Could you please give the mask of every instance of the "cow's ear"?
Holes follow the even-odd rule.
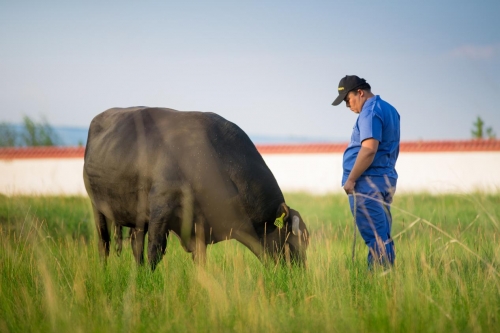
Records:
[[[283,218],[283,221],[287,221],[287,220],[289,216],[289,208],[284,202],[282,203],[281,203],[277,211],[276,216],[278,218],[285,214]]]

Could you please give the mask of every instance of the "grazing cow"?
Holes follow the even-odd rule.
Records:
[[[138,264],[143,264],[144,238],[148,232],[148,260],[153,270],[164,254],[169,232],[174,232],[180,239],[185,250],[192,253],[195,260],[204,261],[206,245],[229,239],[235,239],[245,245],[260,259],[290,257],[293,263],[305,264],[308,233],[300,214],[286,205],[283,195],[273,175],[254,145],[242,129],[217,114],[200,112],[182,112],[164,108],[133,107],[110,109],[96,116],[91,122],[85,154],[84,182],[92,203],[99,240],[100,253],[105,258],[109,255],[110,235],[108,224],[114,223],[116,239],[121,242],[121,227],[129,227],[133,253]],[[283,228],[276,227],[275,220],[282,217]]]

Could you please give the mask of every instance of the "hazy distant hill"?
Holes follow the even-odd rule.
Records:
[[[340,142],[346,141],[346,139],[338,138],[303,137],[291,136],[276,136],[254,135],[249,134],[251,140],[256,144],[282,144],[305,143],[317,143]],[[66,146],[71,146],[86,145],[88,132],[88,128],[74,127],[68,127],[62,126],[60,127],[53,127],[60,140],[60,144]],[[18,131],[22,130],[22,125],[13,125]]]
[[[256,144],[284,144],[317,143],[325,143],[340,142],[344,142],[348,139],[336,138],[332,138],[310,137],[284,136],[280,137],[281,136],[267,136],[253,135],[249,134],[251,140]]]
[[[54,127],[54,129],[61,140],[63,145],[68,146],[86,145],[87,138],[88,132],[88,128],[68,127]]]
[[[346,139],[324,138],[305,137],[287,136],[280,137],[276,136],[250,135],[251,140],[256,144],[281,144],[304,143],[320,143],[335,142],[346,141]],[[64,127],[56,127],[54,128],[64,145],[69,146],[75,146],[80,144],[85,145],[87,140],[88,128]]]

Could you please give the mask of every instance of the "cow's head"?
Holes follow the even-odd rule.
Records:
[[[267,252],[275,258],[285,260],[289,257],[292,264],[305,265],[306,263],[306,250],[309,243],[309,234],[305,224],[299,212],[290,208],[283,202],[279,207],[276,213],[276,220],[275,225],[277,226],[275,230],[265,236],[265,247]]]

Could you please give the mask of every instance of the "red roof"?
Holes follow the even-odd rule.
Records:
[[[490,139],[486,140],[474,140],[452,141],[427,141],[405,142],[400,143],[400,151],[403,152],[460,152],[483,151],[500,151],[500,140],[495,140]]]
[[[85,147],[61,147],[51,146],[49,147],[16,147],[0,148],[0,159],[16,159],[39,158],[84,158]]]
[[[500,140],[465,140],[463,141],[425,141],[403,142],[400,145],[400,152],[466,152],[489,151],[500,151]],[[0,148],[0,159],[53,158],[84,158],[85,147],[10,147],[8,148]],[[261,154],[313,154],[330,153],[343,153],[348,144],[345,143],[341,144],[300,144],[278,145],[257,145],[257,148]]]
[[[314,154],[323,153],[343,153],[348,145],[347,143],[335,144],[326,144],[303,144],[263,145],[257,145],[257,148],[261,154],[305,154],[316,153]]]
[[[461,141],[422,141],[400,142],[400,152],[460,152],[483,151],[500,151],[500,140],[465,140]],[[343,153],[349,144],[347,142],[342,144],[302,144],[280,145],[256,145],[261,154],[280,154],[329,153]]]

